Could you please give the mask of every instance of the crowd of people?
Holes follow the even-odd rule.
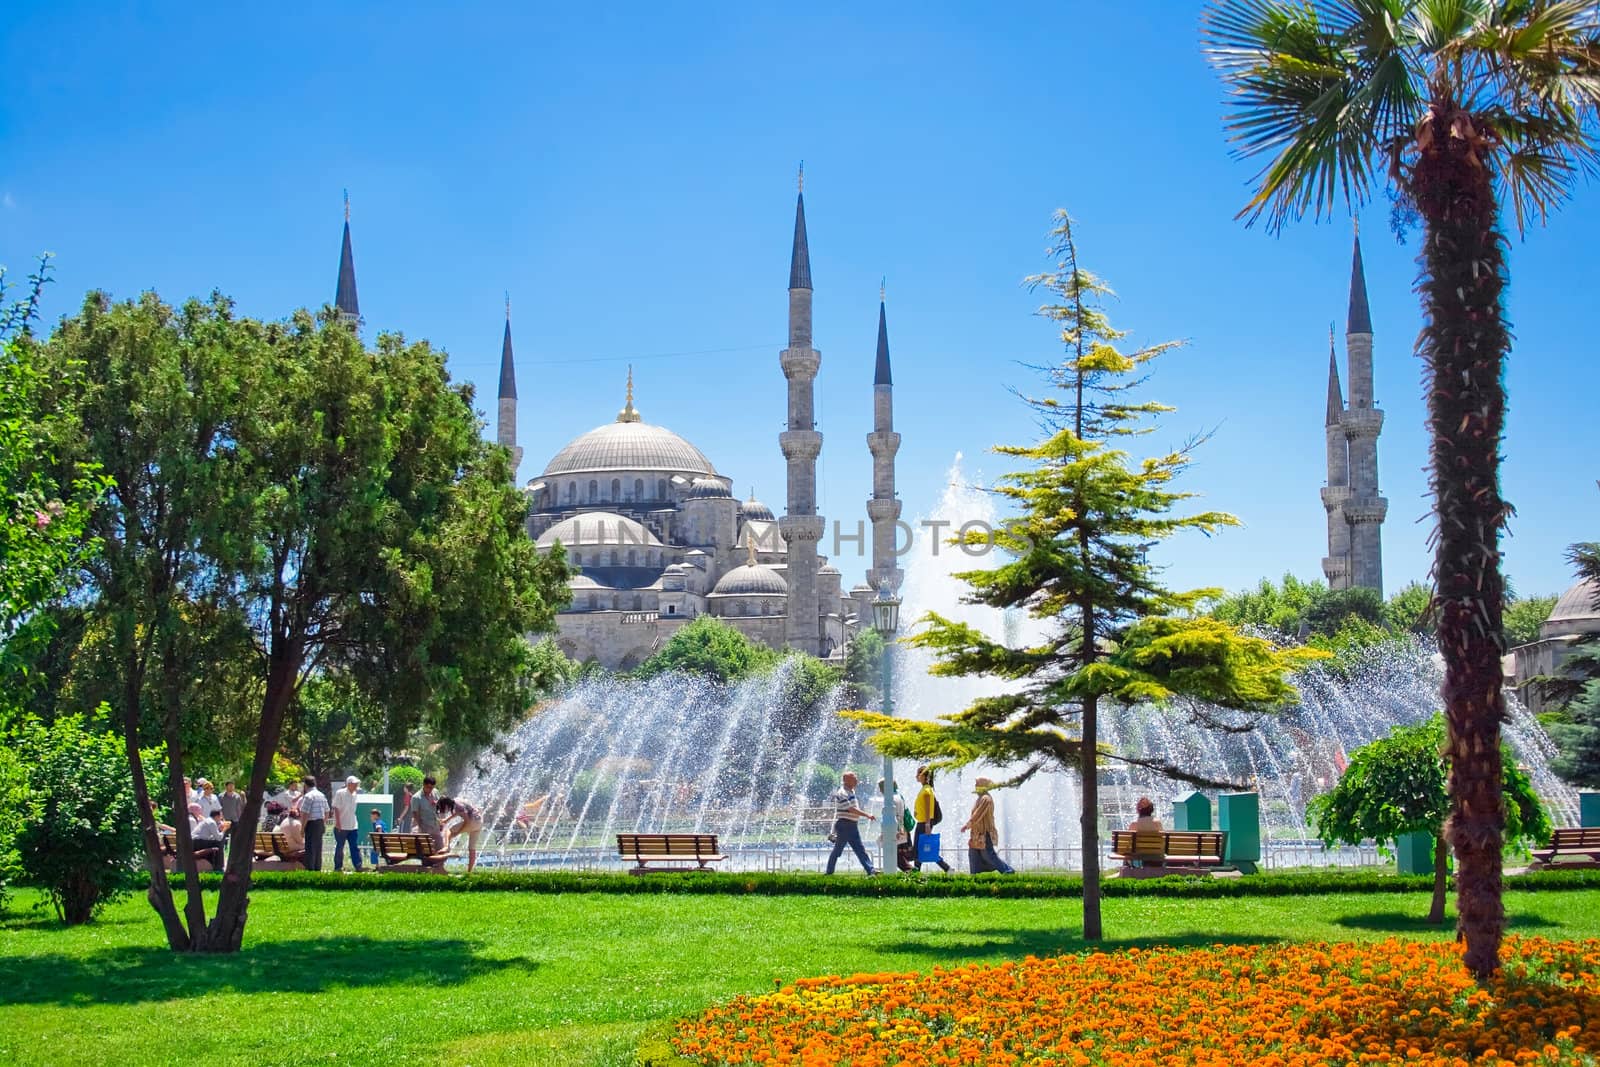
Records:
[[[257,830],[281,835],[285,842],[277,858],[297,862],[308,870],[322,870],[326,835],[331,828],[334,841],[333,869],[340,872],[348,855],[352,871],[364,870],[360,842],[359,777],[349,776],[331,798],[322,792],[313,776],[266,791]],[[408,783],[397,800],[396,831],[428,835],[435,856],[447,854],[456,839],[467,840],[467,873],[475,867],[484,832],[482,812],[467,801],[439,794],[434,776],[426,776],[419,793]],[[182,779],[192,847],[196,860],[219,870],[245,804],[245,795],[229,780],[220,794],[208,779]],[[373,807],[367,813],[369,834],[388,832],[382,809]],[[155,817],[158,833],[176,834],[176,828]],[[375,845],[368,852],[374,867],[383,861]]]
[[[893,788],[893,806],[883,805],[881,815],[866,811],[857,792],[859,777],[848,770],[841,775],[841,787],[829,798],[835,812],[830,839],[833,845],[824,873],[834,875],[838,859],[849,847],[869,877],[878,873],[860,835],[860,821],[879,822],[880,818],[893,820],[896,838],[896,866],[903,871],[919,871],[925,862],[935,864],[948,874],[953,868],[941,855],[936,827],[943,819],[943,813],[933,787],[934,773],[926,764],[915,771],[919,787],[909,817],[898,788]],[[997,872],[1005,874],[1015,873],[998,852],[998,830],[994,814],[993,781],[981,776],[974,781],[975,802],[960,832],[967,834],[968,867],[971,873]],[[878,795],[883,796],[884,781],[878,780]]]

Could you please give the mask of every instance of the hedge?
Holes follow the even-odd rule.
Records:
[[[1037,899],[1082,897],[1082,879],[1076,876],[1027,874],[944,877],[889,876],[868,879],[854,876],[828,877],[812,873],[766,873],[660,872],[637,877],[622,873],[558,871],[482,871],[469,876],[415,873],[345,874],[334,872],[262,872],[254,873],[252,887],[265,891],[319,890],[401,892],[521,892],[539,894],[584,893],[795,896]],[[1237,878],[1176,875],[1149,879],[1108,879],[1102,882],[1102,895],[1109,897],[1181,897],[1204,898],[1294,896],[1334,893],[1396,893],[1432,891],[1432,876],[1402,876],[1366,870],[1253,875]],[[1548,870],[1505,878],[1505,887],[1510,892],[1600,889],[1600,870]],[[211,890],[220,886],[221,874],[201,874],[201,885]]]

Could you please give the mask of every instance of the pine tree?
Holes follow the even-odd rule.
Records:
[[[1270,709],[1296,698],[1287,677],[1298,664],[1321,654],[1305,650],[1282,651],[1196,609],[1218,590],[1173,591],[1165,587],[1147,554],[1151,545],[1184,531],[1214,532],[1238,521],[1224,512],[1173,513],[1191,494],[1170,487],[1191,460],[1189,447],[1136,462],[1114,444],[1150,430],[1149,421],[1171,408],[1128,395],[1143,382],[1152,361],[1178,345],[1171,341],[1125,352],[1102,307],[1108,286],[1078,264],[1071,219],[1058,211],[1052,233],[1056,269],[1028,280],[1052,298],[1039,313],[1059,326],[1066,358],[1047,370],[1055,393],[1028,401],[1050,432],[1041,443],[995,449],[1027,467],[1001,479],[994,491],[1019,513],[991,536],[1009,562],[963,573],[967,602],[1028,612],[1047,632],[1040,644],[1017,648],[969,626],[930,612],[908,643],[934,651],[936,676],[984,675],[1012,682],[1009,693],[983,698],[937,722],[914,722],[861,711],[850,714],[875,732],[874,745],[892,756],[926,759],[946,768],[981,761],[1021,767],[1002,787],[1019,784],[1047,766],[1077,772],[1081,781],[1085,939],[1100,939],[1097,771],[1108,760],[1149,767],[1198,784],[1218,784],[1187,768],[1171,766],[1136,753],[1110,751],[1098,739],[1098,714],[1104,702],[1165,704],[1191,700],[1248,712]],[[966,539],[976,548],[992,535],[974,531]]]

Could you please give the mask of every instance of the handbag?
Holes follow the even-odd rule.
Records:
[[[918,836],[916,841],[917,861],[921,863],[936,863],[940,858],[940,835],[935,833],[926,833]]]
[[[912,812],[909,810],[904,810],[902,814],[902,825],[905,832],[910,833],[914,832],[916,827],[916,822]]]

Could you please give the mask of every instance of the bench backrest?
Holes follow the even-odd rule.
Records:
[[[391,832],[372,832],[370,836],[370,844],[386,857],[408,857],[430,858],[435,854],[433,840],[429,835]]]
[[[1552,847],[1557,849],[1568,848],[1600,848],[1600,827],[1577,827],[1573,828],[1558,828],[1553,831]]]
[[[176,855],[176,832],[158,832],[161,852],[166,855]]]
[[[257,831],[254,836],[254,852],[259,856],[273,855],[282,856],[290,852],[288,837],[284,834],[268,831]]]
[[[1113,853],[1117,855],[1144,857],[1212,858],[1223,859],[1227,835],[1226,831],[1136,831],[1113,831]]]
[[[688,857],[709,856],[717,854],[717,835],[693,833],[667,834],[629,834],[617,834],[618,852],[624,856],[681,856]]]

